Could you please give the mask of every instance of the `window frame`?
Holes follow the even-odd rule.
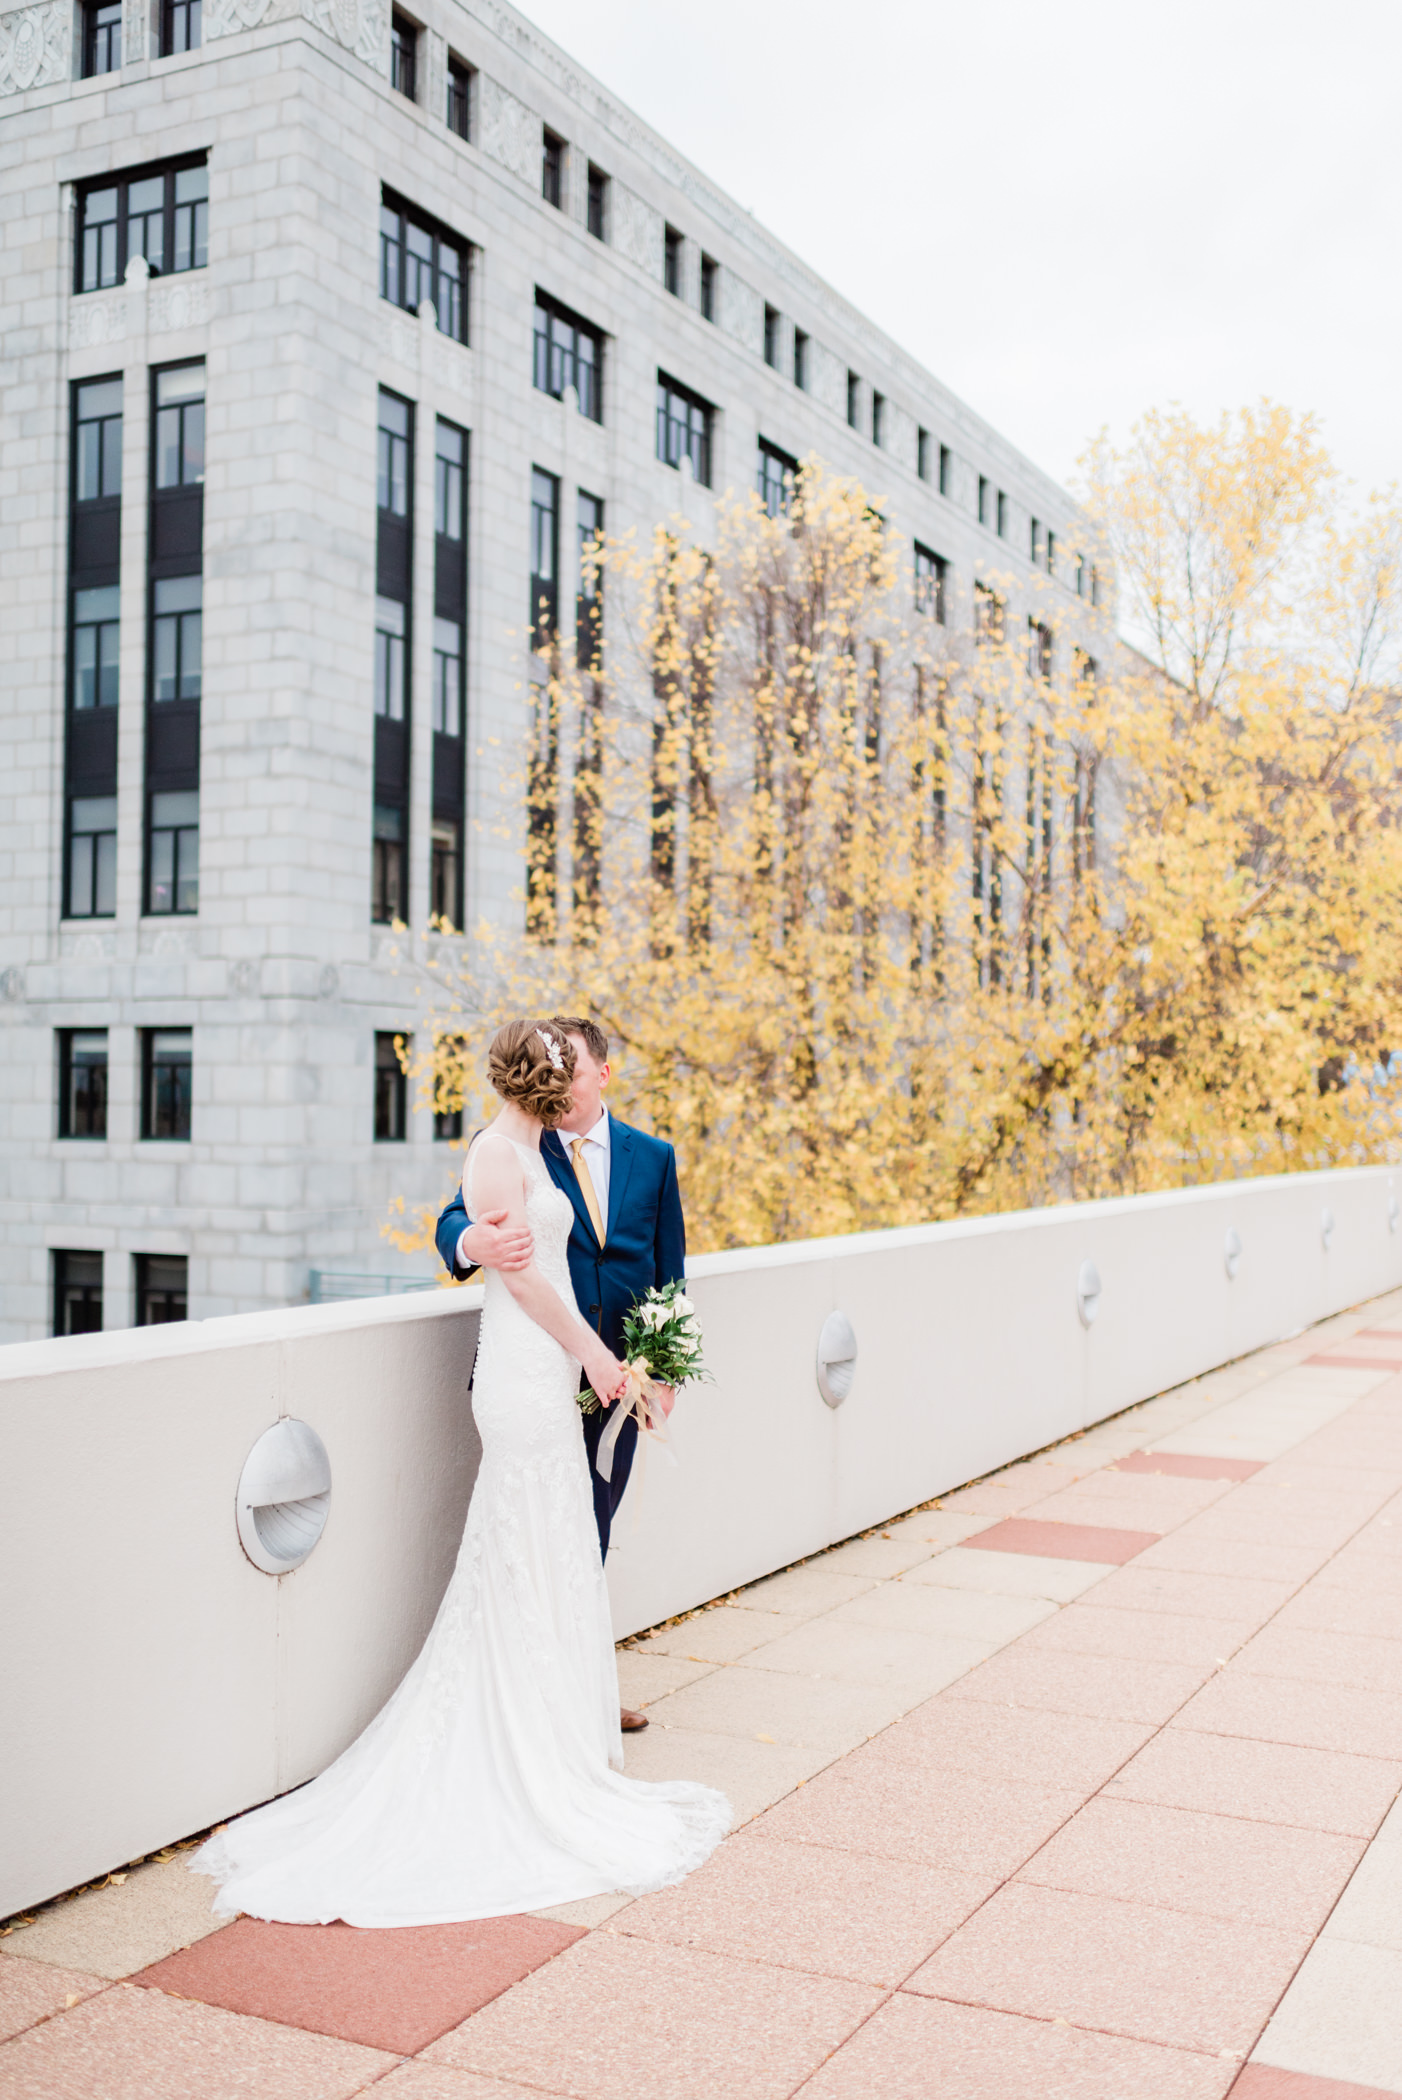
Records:
[[[192,1141],[193,1107],[193,1028],[186,1026],[148,1026],[141,1029],[141,1099],[140,1140],[144,1143],[187,1143]],[[186,1097],[183,1103],[185,1128],[167,1132],[156,1132],[157,1108],[155,1093],[157,1064],[155,1049],[157,1036],[184,1036],[189,1045],[189,1055],[183,1066],[173,1062],[166,1068],[175,1071],[183,1069],[187,1075]],[[180,1120],[178,1111],[181,1104],[177,1101],[176,1122]]]
[[[949,568],[948,560],[920,541],[914,541],[914,600],[916,613],[930,617],[941,626],[947,625],[947,584]],[[932,585],[934,589],[922,591],[922,585]],[[922,569],[922,561],[929,566]],[[922,597],[931,601],[922,603]]]
[[[372,804],[372,879],[371,924],[390,925],[403,921],[407,900],[407,812],[401,805],[377,802]],[[393,836],[381,829],[381,819],[394,818],[397,829]]]
[[[778,309],[766,302],[764,307],[763,358],[768,368],[778,371],[780,362],[782,317]]]
[[[580,413],[600,425],[604,423],[603,399],[604,331],[537,286],[535,296],[533,331],[533,387],[560,401],[567,386],[574,385]],[[553,378],[557,352],[567,367],[558,392],[549,384],[542,384],[542,357],[547,378]],[[593,367],[579,357],[580,338],[588,340],[593,346]],[[572,333],[574,342],[562,348],[555,340],[554,329],[558,327]],[[589,375],[590,404],[586,407],[580,381],[581,370]],[[542,313],[550,325],[544,335],[539,325]]]
[[[586,233],[608,245],[608,217],[610,178],[606,172],[591,161],[587,165],[586,214]]]
[[[683,293],[684,271],[684,237],[680,230],[664,222],[663,287],[671,295],[681,299]]]
[[[162,213],[162,256],[175,255],[176,209],[204,208],[204,256],[181,267],[163,262],[159,270],[152,268],[151,275],[172,276],[208,266],[208,197],[176,204],[174,178],[192,168],[208,168],[209,157],[206,149],[90,178],[76,185],[73,296],[114,288],[122,283],[129,258],[129,199],[132,186],[160,177],[164,182]],[[112,276],[104,277],[100,269],[93,284],[84,283],[87,227],[84,220],[88,198],[108,190],[117,190],[117,207],[113,224],[115,263]]]
[[[57,1103],[57,1136],[60,1140],[87,1143],[105,1142],[107,1138],[110,1073],[110,1053],[109,1030],[104,1026],[95,1028],[69,1027],[57,1029],[58,1080]],[[101,1072],[101,1083],[94,1090],[100,1097],[95,1116],[101,1128],[75,1129],[73,1083],[75,1038],[100,1036],[102,1040],[101,1064],[94,1062],[83,1068],[93,1072]]]
[[[421,211],[399,193],[382,184],[378,227],[379,297],[404,312],[417,316],[418,302],[408,302],[410,248],[408,237],[411,228],[431,242],[428,268],[433,290],[421,296],[433,298],[439,332],[467,347],[471,342],[469,309],[474,255],[474,245],[430,214]],[[400,222],[392,244],[397,255],[397,288],[394,294],[387,290],[387,246],[391,241],[384,224],[385,215],[392,215]],[[457,329],[446,324],[441,287],[444,282],[454,287]],[[445,250],[457,256],[457,277],[443,270],[441,258]]]
[[[659,368],[657,375],[656,452],[660,463],[679,469],[683,453],[691,459],[693,477],[702,486],[711,487],[713,471],[715,407],[702,396]],[[689,444],[679,448],[675,457],[671,456],[670,433],[674,420],[671,405],[673,398],[702,417],[699,448],[702,464],[697,466],[693,445]],[[663,442],[664,422],[669,441]]]
[[[563,210],[565,199],[565,159],[566,141],[546,125],[542,125],[541,197],[546,203],[557,210]]]
[[[53,1338],[67,1338],[77,1334],[103,1331],[105,1265],[103,1252],[96,1250],[51,1248],[51,1317]],[[95,1301],[99,1317],[95,1326],[87,1324],[73,1327],[66,1324],[64,1314],[71,1293],[82,1292],[77,1302],[89,1305],[94,1302],[92,1280],[80,1281],[76,1275],[70,1277],[68,1264],[74,1260],[96,1263],[98,1278],[95,1288]]]
[[[396,7],[391,13],[390,36],[390,87],[412,103],[418,103],[418,54],[420,26]]]
[[[202,48],[202,0],[161,0],[159,36],[160,46],[159,56],[163,59]],[[187,41],[178,45],[173,41],[177,15],[185,16],[184,30]]]
[[[990,529],[990,497],[993,485],[989,477],[979,474],[977,485],[977,521],[983,529]]]
[[[146,897],[144,915],[151,917],[197,916],[199,908],[199,844],[200,832],[199,789],[149,788],[147,794],[146,848]],[[156,802],[175,796],[192,797],[195,803],[195,819],[157,824]],[[171,838],[169,879],[171,902],[167,905],[157,904],[157,838]],[[187,882],[193,883],[193,899],[188,902],[180,901]],[[187,849],[193,856],[193,873],[186,862]],[[186,847],[192,835],[194,847]]]
[[[876,448],[884,450],[886,435],[886,414],[887,400],[883,393],[873,388],[871,398],[871,441]]]
[[[82,17],[81,78],[102,78],[121,69],[124,57],[123,42],[123,7],[120,0],[83,0]],[[110,62],[100,67],[95,63],[99,30],[106,33],[107,54]],[[99,14],[115,7],[116,22],[99,25],[97,19]],[[115,59],[111,57],[115,41]],[[110,33],[115,28],[115,40]]]
[[[949,498],[952,479],[952,449],[942,442],[939,446],[938,467],[938,492],[942,497]]]
[[[188,1255],[163,1255],[140,1252],[134,1256],[135,1276],[135,1305],[137,1326],[184,1323],[189,1318]],[[178,1292],[171,1284],[157,1285],[153,1280],[151,1264],[156,1263],[181,1263],[184,1268],[184,1290]],[[168,1313],[164,1319],[152,1320],[147,1315],[157,1297],[168,1300],[178,1298],[183,1310],[177,1313]]]
[[[702,318],[713,325],[718,321],[717,300],[720,266],[716,259],[703,252],[700,258],[699,287],[699,310]]]
[[[847,374],[847,397],[846,418],[848,427],[854,430],[858,429],[860,424],[860,398],[861,380],[859,374],[849,368]]]
[[[774,519],[787,515],[791,505],[799,471],[799,461],[783,449],[761,435],[758,440],[758,458],[759,462],[758,491],[767,516]],[[771,488],[776,485],[774,478],[765,469],[771,466],[779,468],[777,485],[783,494],[777,509],[770,503]]]
[[[79,795],[69,791],[65,797],[64,856],[64,918],[85,921],[99,918],[112,919],[116,912],[116,876],[117,798],[115,792],[110,795]],[[74,849],[77,838],[88,838],[94,842],[90,852],[89,893],[93,901],[92,910],[80,911],[74,909]],[[74,810],[79,803],[102,803],[111,805],[112,819],[110,827],[79,831],[74,826]],[[104,858],[107,863],[113,901],[107,911],[98,908],[101,892],[102,864]],[[102,841],[110,841],[110,849],[105,855],[98,844]]]
[[[916,470],[917,478],[927,483],[930,479],[930,433],[925,427],[918,427],[916,443]]]
[[[477,70],[450,50],[446,59],[444,120],[450,133],[468,143],[473,143]],[[461,121],[454,119],[455,103]]]
[[[558,638],[560,603],[560,541],[562,476],[533,463],[531,471],[530,506],[530,562],[529,638],[531,655],[546,655]],[[541,568],[538,557],[543,546],[551,559],[549,573]],[[540,490],[548,484],[551,502],[541,500]],[[548,528],[542,533],[543,519],[549,519]]]
[[[602,567],[591,564],[590,546],[603,548],[606,539],[605,500],[582,488],[576,488],[576,540],[580,566],[576,602],[576,664],[579,671],[598,676],[603,646],[603,616],[604,582]],[[584,515],[585,505],[592,506],[593,515],[586,526]],[[585,587],[592,578],[592,588]]]
[[[408,1136],[407,1077],[396,1046],[401,1040],[408,1047],[412,1042],[412,1035],[406,1030],[376,1030],[373,1072],[373,1108],[372,1123],[374,1143],[405,1143]]]

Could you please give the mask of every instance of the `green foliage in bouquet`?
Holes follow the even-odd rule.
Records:
[[[700,1325],[693,1302],[686,1296],[683,1284],[675,1281],[661,1288],[651,1287],[632,1306],[623,1319],[624,1359],[627,1368],[643,1380],[676,1388],[693,1381],[711,1377],[702,1362]],[[581,1411],[587,1414],[601,1407],[599,1396],[587,1388],[578,1395]]]

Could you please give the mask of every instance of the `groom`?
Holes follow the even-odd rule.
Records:
[[[557,1015],[549,1025],[570,1039],[575,1053],[571,1108],[557,1130],[542,1133],[541,1156],[557,1186],[570,1198],[575,1214],[568,1246],[570,1276],[580,1313],[617,1355],[623,1356],[622,1318],[648,1287],[684,1279],[685,1233],[673,1146],[612,1118],[602,1100],[610,1078],[607,1037],[590,1019]],[[507,1231],[504,1211],[469,1221],[460,1189],[440,1214],[435,1239],[446,1268],[459,1280],[478,1267],[512,1270],[527,1267],[533,1255],[529,1230]],[[610,1481],[599,1476],[594,1463],[608,1415],[602,1407],[582,1418],[601,1553],[606,1558],[612,1523],[631,1471],[638,1436],[634,1419],[627,1419],[615,1445]],[[646,1716],[623,1709],[622,1726],[629,1733],[648,1726]],[[663,1409],[669,1414],[675,1395],[660,1387]]]

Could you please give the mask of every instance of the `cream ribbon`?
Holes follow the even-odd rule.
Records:
[[[595,1462],[596,1471],[606,1480],[611,1480],[615,1450],[625,1422],[631,1417],[638,1423],[640,1443],[645,1436],[667,1447],[666,1416],[654,1398],[660,1388],[650,1376],[646,1359],[641,1358],[625,1364],[628,1382],[623,1396],[612,1404],[613,1416],[600,1440]]]

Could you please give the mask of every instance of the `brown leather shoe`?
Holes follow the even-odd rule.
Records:
[[[623,1732],[637,1732],[647,1728],[649,1724],[649,1718],[643,1713],[623,1708],[620,1714],[620,1724]]]

